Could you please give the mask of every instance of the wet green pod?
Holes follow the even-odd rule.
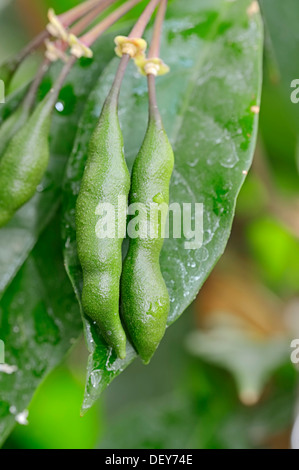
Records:
[[[9,143],[12,138],[21,128],[25,123],[29,115],[29,109],[21,105],[17,110],[10,115],[0,126],[0,160],[2,155],[6,149]]]
[[[110,94],[105,103],[97,126],[90,142],[88,159],[86,165],[76,206],[76,224],[78,256],[82,267],[83,277],[82,303],[84,311],[97,325],[106,342],[111,346],[120,358],[126,358],[126,336],[121,323],[119,312],[119,288],[122,265],[122,244],[125,233],[118,233],[118,227],[123,223],[125,232],[126,209],[130,183],[130,176],[125,161],[123,150],[123,139],[118,119],[117,98],[115,94]],[[106,219],[106,223],[113,231],[108,234],[101,233],[101,218],[109,207],[112,209],[111,218]],[[121,199],[125,202],[119,209],[118,204]]]
[[[0,161],[0,228],[4,225],[13,217],[14,213],[32,197],[46,170],[49,158],[49,145],[48,140],[50,127],[52,106],[52,97],[50,93],[37,107],[26,123],[15,135],[10,142]]]
[[[37,91],[45,74],[48,69],[50,62],[47,58],[42,63],[24,99],[18,108],[1,124],[0,129],[0,159],[8,144],[12,138],[19,130],[24,125],[30,114],[35,102]],[[50,93],[50,94],[48,99],[54,101],[56,96],[54,92]]]
[[[124,323],[135,348],[145,364],[149,362],[160,342],[165,332],[170,303],[168,291],[160,269],[160,255],[164,239],[165,217],[153,217],[153,222],[149,226],[149,213],[153,214],[158,206],[168,209],[169,199],[169,185],[174,163],[174,158],[172,149],[156,109],[150,116],[149,124],[143,144],[133,166],[129,204],[142,203],[147,210],[136,208],[139,212],[137,229],[141,230],[137,237],[133,238],[128,225],[130,240],[128,253],[124,262],[121,283],[122,314]],[[151,232],[148,231],[151,225]]]

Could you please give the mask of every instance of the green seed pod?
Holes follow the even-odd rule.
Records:
[[[12,138],[19,130],[25,123],[29,115],[29,109],[21,105],[17,110],[8,117],[2,124],[0,128],[0,160],[2,155],[6,149],[9,143]]]
[[[49,148],[48,139],[50,127],[52,106],[52,97],[50,93],[37,107],[26,123],[11,140],[0,161],[0,228],[4,225],[13,217],[14,213],[30,199],[34,195],[37,186],[40,182],[48,165],[49,155]]]
[[[149,212],[153,213],[153,208],[163,203],[168,209],[169,199],[169,185],[174,163],[174,158],[172,149],[164,129],[157,109],[151,110],[149,124],[143,144],[133,166],[129,204],[141,203],[146,207],[146,211],[139,211],[138,222],[139,229],[144,228],[136,238],[131,238],[128,253],[124,262],[121,283],[122,314],[125,326],[136,350],[145,363],[149,362],[164,335],[170,305],[168,291],[160,269],[160,254],[163,244],[163,238],[165,226],[165,217],[153,218],[155,226],[151,225],[153,234],[149,233]]]
[[[45,74],[48,69],[50,63],[46,58],[42,63],[23,101],[16,111],[9,116],[3,123],[0,128],[0,159],[8,144],[12,138],[19,130],[24,125],[30,114],[35,102],[37,91]],[[54,92],[48,96],[52,96],[52,102],[55,99]]]
[[[10,141],[0,161],[0,227],[6,224],[13,216],[18,209],[31,199],[47,168],[49,159],[49,136],[52,111],[57,99],[60,90],[68,74],[76,59],[71,57],[63,68],[54,86],[46,96],[39,104],[25,124],[14,136]],[[36,91],[45,70],[43,64],[28,94],[23,103],[24,110],[30,109],[34,101]]]
[[[119,288],[122,265],[122,244],[125,233],[126,212],[127,202],[130,185],[130,176],[125,161],[123,150],[123,139],[118,119],[117,100],[116,94],[110,94],[105,103],[97,126],[90,142],[88,158],[85,169],[76,206],[76,224],[78,256],[82,267],[83,277],[82,303],[84,311],[97,325],[106,342],[112,347],[120,358],[126,358],[126,336],[121,323],[119,312]],[[104,238],[99,235],[99,224],[102,204],[109,204],[115,209],[115,218],[110,221],[115,232],[110,238]],[[119,196],[124,198],[123,211],[118,210]],[[117,228],[123,218],[124,233],[119,234]]]

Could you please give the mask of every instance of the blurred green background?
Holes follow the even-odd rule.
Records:
[[[30,406],[27,425],[18,425],[5,444],[5,448],[104,448],[108,449],[141,448],[171,449],[180,448],[299,448],[299,425],[295,426],[298,392],[298,372],[290,359],[290,341],[299,337],[299,211],[298,174],[299,150],[298,142],[299,107],[290,102],[290,81],[298,76],[299,39],[296,26],[299,22],[299,11],[295,1],[287,0],[284,8],[277,1],[265,0],[261,2],[266,24],[264,79],[259,138],[253,167],[240,194],[232,235],[227,250],[190,309],[170,329],[150,365],[145,368],[138,360],[106,390],[96,406],[81,419],[79,413],[83,394],[87,354],[83,339],[76,344],[62,365],[49,376],[36,393]],[[48,7],[53,6],[58,13],[78,3],[73,0],[18,0],[4,2],[0,10],[0,62],[21,49],[26,42],[43,28]],[[33,74],[38,62],[36,56],[23,65],[12,85],[12,90]],[[275,36],[278,18],[290,9],[292,13],[284,19],[289,29]],[[290,51],[289,62],[284,63],[287,47]]]

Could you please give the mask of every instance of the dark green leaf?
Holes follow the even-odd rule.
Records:
[[[3,442],[15,424],[26,417],[26,409],[35,390],[45,376],[58,364],[80,334],[82,327],[81,320],[77,305],[74,301],[73,291],[64,269],[61,251],[61,243],[58,229],[60,219],[56,218],[44,233],[30,256],[3,296],[0,303],[0,315],[1,337],[5,345],[5,365],[0,366],[0,444]]]

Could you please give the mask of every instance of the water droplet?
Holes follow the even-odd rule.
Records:
[[[188,166],[192,168],[196,167],[199,161],[199,158],[195,158],[194,160],[188,161],[187,162]]]
[[[62,112],[64,109],[64,104],[60,101],[58,101],[55,105],[55,107],[58,112]]]
[[[15,416],[15,421],[22,425],[29,425],[27,417],[28,419],[29,411],[27,410],[25,410]]]
[[[101,369],[99,369],[91,372],[90,376],[90,380],[93,388],[96,388],[99,384],[102,378],[103,372]]]
[[[36,189],[37,192],[42,192],[45,188],[43,184],[39,184]]]
[[[11,414],[16,414],[17,410],[17,408],[13,405],[11,406],[10,406],[9,410]]]
[[[197,265],[195,261],[192,261],[188,263],[188,266],[192,268],[195,268]]]
[[[195,255],[198,262],[203,262],[207,260],[209,255],[209,253],[207,249],[203,247],[199,250],[198,249]]]
[[[6,373],[6,374],[10,375],[18,371],[18,367],[14,365],[2,364],[0,364],[0,372]]]

